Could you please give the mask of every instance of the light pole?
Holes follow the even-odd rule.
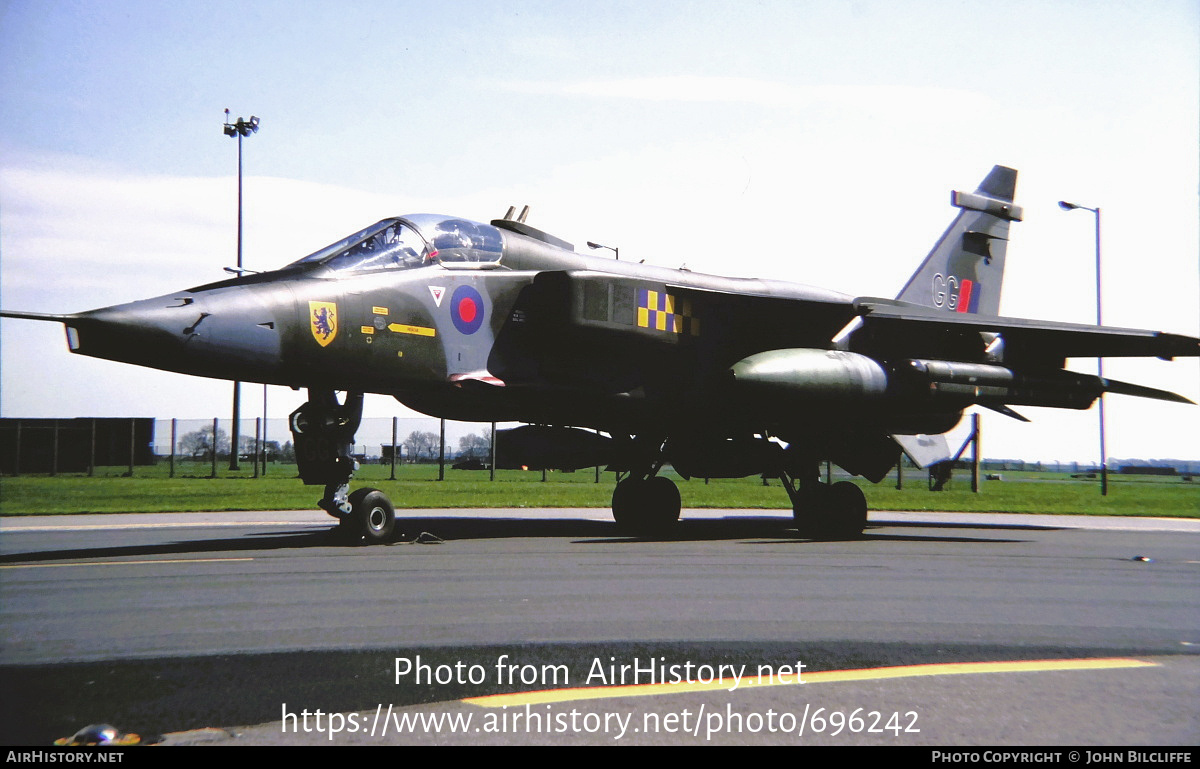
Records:
[[[236,136],[238,142],[237,259],[237,273],[242,274],[242,234],[243,230],[242,201],[242,173],[243,169],[242,138],[258,131],[260,120],[254,115],[248,120],[239,117],[235,123],[229,123],[230,110],[225,108],[224,134],[231,137]],[[230,471],[238,471],[240,406],[240,382],[236,380],[233,384],[233,402],[232,417]]]
[[[619,260],[619,247],[612,247],[588,241],[587,246],[592,249],[605,249],[613,251],[616,259]]]
[[[1099,207],[1093,208],[1059,200],[1058,204],[1064,211],[1079,209],[1093,212],[1095,221],[1095,264],[1096,286],[1096,326],[1102,325],[1101,274],[1101,211]],[[1106,448],[1105,413],[1104,393],[1102,390],[1099,397],[1099,429],[1101,476],[1101,493],[1106,496],[1108,492],[1108,478]],[[1103,380],[1104,376],[1103,357],[1097,357],[1098,376]]]

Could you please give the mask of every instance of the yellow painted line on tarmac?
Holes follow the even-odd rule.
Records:
[[[99,566],[113,566],[159,564],[202,563],[215,563],[249,561],[256,560],[250,556],[243,558],[219,558],[197,559],[174,559],[127,561],[80,562],[62,563],[32,564],[2,565],[0,569],[49,568],[56,567]]]
[[[772,686],[789,686],[849,681],[881,680],[898,678],[998,673],[1121,669],[1125,668],[1158,667],[1157,663],[1128,658],[1082,659],[943,663],[848,670],[803,672],[799,684],[792,675],[786,677],[791,680],[744,675],[737,689],[760,688]],[[461,702],[490,708],[625,697],[692,693],[733,689],[733,678],[708,682],[690,682],[591,687],[490,695],[465,699]]]

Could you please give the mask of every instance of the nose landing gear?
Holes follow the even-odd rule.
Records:
[[[289,424],[294,440],[300,477],[306,485],[324,485],[324,495],[317,505],[339,521],[339,531],[345,532],[355,541],[371,544],[384,543],[393,537],[395,526],[395,510],[388,497],[377,489],[367,488],[349,492],[349,483],[358,466],[352,454],[355,434],[361,421],[363,393],[347,393],[344,403],[339,403],[333,391],[310,391],[308,401],[290,415]]]

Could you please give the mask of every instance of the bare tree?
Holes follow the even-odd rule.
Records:
[[[414,431],[401,443],[408,457],[410,462],[420,462],[423,458],[432,459],[439,445],[439,437],[437,433]]]
[[[179,446],[182,454],[195,458],[211,458],[214,446],[212,426],[208,426],[186,434],[180,439]],[[218,429],[215,444],[217,448],[229,445],[228,435],[224,430]]]
[[[256,444],[257,442],[255,436],[251,435],[243,435],[239,437],[239,453],[241,457],[253,457],[257,448],[259,448]]]
[[[471,458],[486,459],[490,457],[491,451],[490,437],[485,435],[469,434],[460,438],[459,443],[460,456],[466,458]]]

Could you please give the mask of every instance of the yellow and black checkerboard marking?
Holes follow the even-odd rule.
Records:
[[[646,289],[638,289],[637,326],[650,329],[694,336],[699,336],[699,318],[694,316],[691,300],[686,298],[681,299],[665,292]]]

